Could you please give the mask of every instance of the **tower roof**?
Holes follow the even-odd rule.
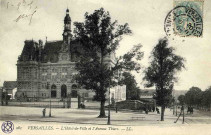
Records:
[[[71,21],[71,19],[69,15],[69,9],[66,10],[66,15],[64,19],[65,23],[67,21]]]
[[[71,21],[71,19],[68,13],[65,17],[64,21]]]

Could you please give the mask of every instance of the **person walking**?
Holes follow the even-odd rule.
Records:
[[[157,114],[160,114],[159,110],[160,109],[156,107]]]
[[[154,112],[155,112],[155,108],[154,105],[152,109],[153,111]]]
[[[45,117],[46,112],[46,108],[44,108],[42,112],[43,112],[43,117]]]
[[[190,113],[193,114],[193,107],[190,108]]]

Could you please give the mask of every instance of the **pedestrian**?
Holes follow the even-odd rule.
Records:
[[[67,107],[69,110],[70,106],[70,99],[68,97],[67,103]]]
[[[156,107],[157,114],[160,114],[159,110],[160,109]]]
[[[147,105],[145,105],[144,110],[147,115],[148,113],[148,109]]]
[[[181,109],[182,112],[184,110],[184,106],[182,106]]]
[[[65,108],[65,100],[66,99],[62,98],[63,104],[63,108]]]
[[[191,107],[190,110],[190,114],[193,114],[193,107]]]
[[[43,112],[43,117],[45,117],[46,112],[46,108],[44,108],[42,112]]]
[[[190,113],[191,113],[191,107],[189,106],[188,105],[187,114]]]
[[[150,113],[152,110],[151,106],[150,105],[148,110],[149,110]]]
[[[146,108],[145,113],[148,114],[148,109],[147,110]]]
[[[152,111],[153,109],[153,113],[155,111],[155,107],[153,105]]]
[[[117,102],[115,106],[116,112],[117,114],[118,111]]]

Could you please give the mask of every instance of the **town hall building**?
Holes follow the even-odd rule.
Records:
[[[63,40],[57,41],[47,41],[44,43],[40,40],[37,42],[33,40],[26,40],[21,54],[18,59],[17,64],[17,91],[16,96],[19,97],[35,98],[38,100],[42,99],[55,98],[60,99],[65,98],[71,95],[71,97],[75,98],[79,95],[84,98],[91,99],[95,93],[90,90],[86,90],[80,87],[75,81],[74,76],[77,72],[75,68],[75,63],[79,58],[79,53],[77,53],[81,51],[81,45],[75,41],[72,35],[71,28],[71,19],[69,13],[69,9],[66,10],[66,15],[64,19],[64,23]],[[112,97],[116,97],[116,100],[126,100],[126,91],[125,86],[117,86],[111,90]],[[105,58],[105,60],[111,64],[115,62],[115,53]]]

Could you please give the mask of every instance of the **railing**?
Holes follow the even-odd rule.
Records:
[[[35,102],[24,102],[12,101],[14,102],[10,102],[9,101],[8,106],[14,106],[29,107],[35,107],[48,108],[49,106],[49,101]],[[51,101],[51,107],[54,108],[63,108],[67,107],[67,100],[66,102],[60,101]],[[74,104],[79,104],[75,101],[71,101],[71,106],[74,105],[72,106],[77,106]]]

